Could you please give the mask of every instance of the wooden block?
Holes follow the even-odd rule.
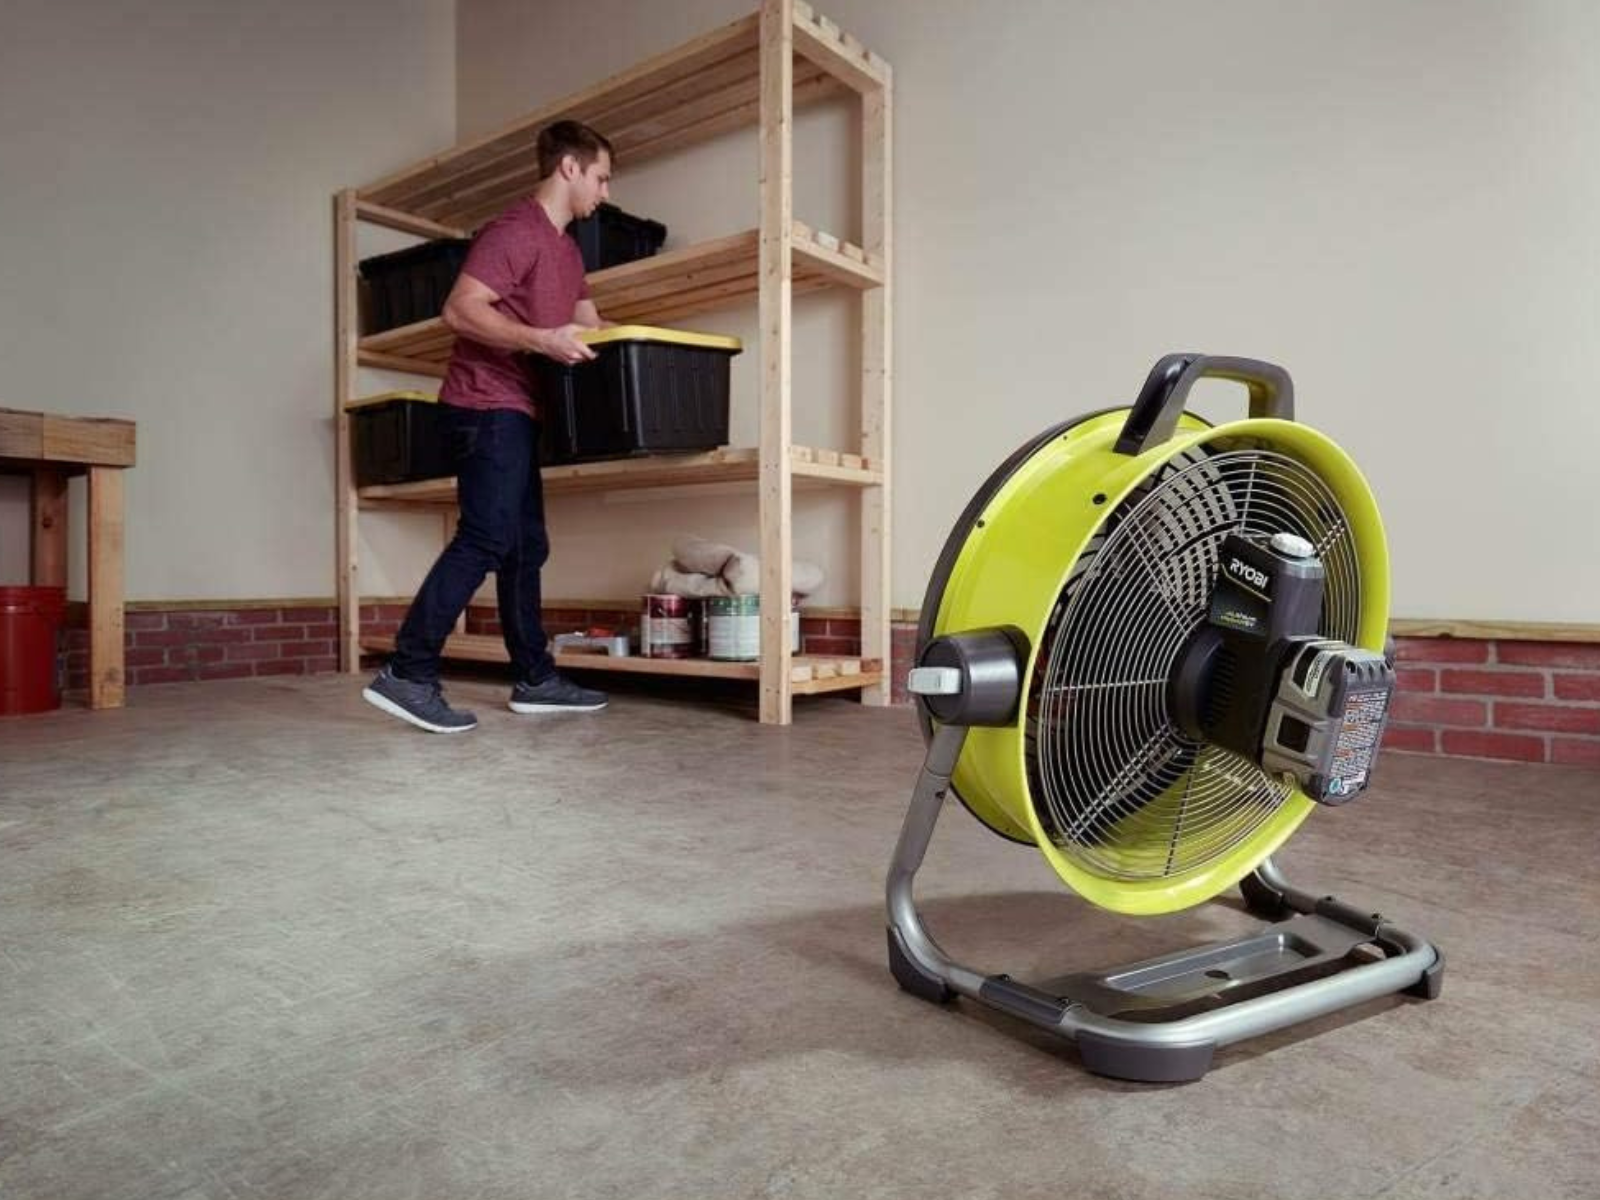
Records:
[[[809,663],[799,662],[792,662],[790,676],[791,682],[801,683],[810,681],[813,677],[813,668]]]
[[[823,465],[834,466],[838,466],[840,461],[840,456],[839,451],[823,449],[816,449],[816,461]]]
[[[814,239],[818,236],[812,228],[806,222],[796,219],[791,222],[794,235],[797,239]]]
[[[857,657],[833,655],[807,655],[804,660],[812,667],[815,679],[826,679],[840,677],[853,677],[862,674],[862,660]]]
[[[793,7],[795,15],[797,18],[809,21],[814,19],[815,14],[811,5],[804,0],[795,0]]]
[[[839,40],[841,36],[841,30],[835,21],[824,15],[818,14],[814,17],[816,23],[826,36],[833,40]]]
[[[791,448],[793,461],[807,463],[815,461],[815,453],[812,448],[803,446],[796,445]]]
[[[852,469],[862,469],[863,465],[863,461],[861,457],[857,455],[846,453],[840,453],[840,465]]]
[[[43,442],[42,457],[54,461],[83,463],[108,466],[127,467],[135,464],[135,424],[128,421],[109,419],[68,417],[46,414],[43,419],[42,438]]]
[[[841,245],[839,237],[824,231],[818,231],[815,235],[814,240],[821,246],[827,249],[838,251]]]
[[[43,457],[43,416],[39,413],[0,409],[0,456],[25,459],[39,459]]]
[[[857,38],[846,32],[841,31],[839,37],[846,51],[854,57],[865,57],[865,46]]]
[[[865,251],[859,246],[852,243],[845,242],[840,244],[839,248],[841,253],[847,257],[857,261],[865,263],[867,257]]]

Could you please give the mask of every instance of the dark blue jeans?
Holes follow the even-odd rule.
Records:
[[[496,573],[498,612],[505,643],[518,679],[539,682],[555,671],[541,617],[541,569],[549,554],[538,453],[539,425],[530,415],[508,410],[475,411],[447,405],[445,426],[458,481],[459,523],[454,537],[433,566],[415,597],[398,635],[390,669],[402,679],[426,683],[438,680],[440,652],[456,621],[491,570]]]

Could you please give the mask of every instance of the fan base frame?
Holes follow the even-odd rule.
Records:
[[[1437,947],[1381,916],[1326,895],[1318,896],[1289,885],[1269,857],[1239,884],[1248,909],[1272,921],[1246,937],[1199,946],[1101,972],[1072,974],[1034,984],[976,970],[950,959],[928,933],[912,897],[912,885],[932,837],[969,727],[943,724],[931,739],[891,864],[887,888],[889,967],[902,990],[939,1005],[964,996],[1075,1042],[1085,1067],[1096,1074],[1139,1082],[1189,1082],[1205,1076],[1219,1047],[1398,992],[1429,1001],[1441,993],[1444,958]]]

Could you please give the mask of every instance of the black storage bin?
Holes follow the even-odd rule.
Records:
[[[635,216],[607,203],[602,203],[590,217],[568,223],[568,233],[578,243],[586,271],[591,272],[652,256],[658,252],[667,234],[666,227],[659,222]]]
[[[726,443],[728,436],[730,363],[741,347],[737,339],[642,326],[617,326],[590,334],[586,339],[598,353],[595,361],[568,367],[544,358],[535,359],[539,375],[545,461],[555,462],[713,449]]]
[[[360,275],[369,283],[369,306],[366,333],[373,334],[439,316],[463,265],[471,242],[466,239],[443,239],[364,259],[359,264]]]
[[[427,394],[416,392],[390,392],[351,403],[350,407],[353,463],[356,485],[390,484],[445,477],[454,474],[444,423],[444,407]]]

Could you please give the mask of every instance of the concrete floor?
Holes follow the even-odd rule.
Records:
[[[116,713],[63,712],[0,722],[0,1196],[10,1197],[964,1197],[1593,1197],[1600,1193],[1600,881],[1600,774],[1388,755],[1377,788],[1350,808],[1317,814],[1278,858],[1292,881],[1380,909],[1445,947],[1449,965],[1441,1001],[1388,1000],[1223,1051],[1208,1077],[1190,1086],[1132,1085],[1087,1075],[1071,1046],[965,1003],[942,1011],[899,992],[884,969],[882,878],[921,753],[909,713],[832,700],[802,706],[794,728],[766,729],[727,707],[630,693],[597,717],[518,718],[502,709],[504,687],[480,680],[451,688],[484,719],[478,732],[452,739],[415,734],[362,704],[355,679],[323,677],[143,687]],[[943,819],[918,889],[932,930],[955,957],[1027,980],[1130,960],[1254,926],[1231,900],[1159,920],[1114,917],[1077,902],[1034,851],[1002,842],[957,808]]]

